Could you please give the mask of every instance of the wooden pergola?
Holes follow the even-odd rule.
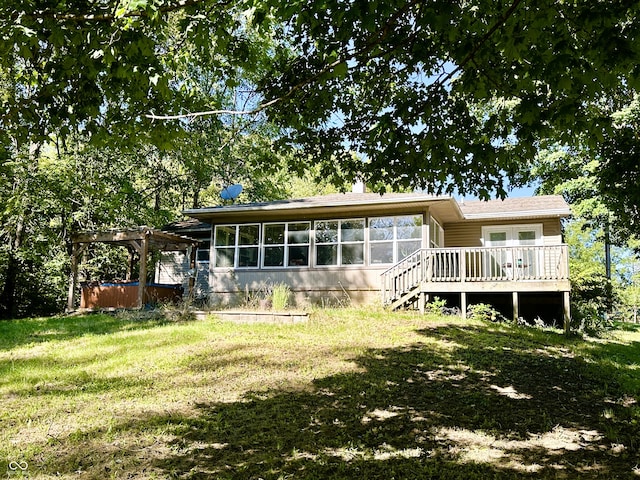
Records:
[[[200,242],[194,239],[158,230],[145,226],[135,229],[100,232],[82,232],[72,235],[71,270],[67,310],[74,311],[78,281],[78,268],[81,257],[91,243],[106,243],[126,247],[129,252],[129,272],[127,276],[131,277],[136,255],[139,259],[139,283],[137,301],[137,308],[141,308],[144,304],[147,282],[147,259],[150,251],[188,251],[190,246],[190,269],[195,269],[196,247]],[[194,287],[194,280],[191,276],[189,280],[189,295],[191,295]]]

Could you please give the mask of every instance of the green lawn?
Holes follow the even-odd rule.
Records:
[[[97,315],[0,322],[0,463],[0,475],[19,479],[22,468],[29,478],[82,478],[361,479],[405,479],[640,478],[640,407],[637,402],[640,389],[640,328],[627,327],[604,339],[566,338],[561,332],[419,315],[355,309],[313,311],[309,323],[293,325],[238,325],[211,319],[181,323]]]

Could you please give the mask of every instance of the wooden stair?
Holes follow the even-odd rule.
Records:
[[[402,294],[399,298],[392,301],[388,307],[395,311],[395,310],[407,308],[409,305],[414,304],[419,301],[420,294],[422,293],[422,288],[421,284]]]
[[[426,249],[420,249],[415,252],[391,267],[382,274],[382,288],[383,304],[388,305],[393,311],[419,302],[422,291],[422,285],[427,277],[428,253]]]

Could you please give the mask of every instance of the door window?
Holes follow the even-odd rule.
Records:
[[[539,258],[540,253],[534,246],[542,244],[542,224],[533,225],[516,225],[483,227],[483,239],[485,247],[493,247],[484,254],[485,274],[495,278],[525,278],[537,275],[540,263]]]

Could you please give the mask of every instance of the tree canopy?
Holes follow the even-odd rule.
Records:
[[[417,187],[449,192],[455,189],[486,196],[505,193],[506,179],[517,185],[541,143],[550,138],[570,144],[578,133],[600,142],[613,127],[612,112],[631,102],[640,78],[640,6],[636,1],[546,0],[539,1],[447,0],[325,0],[321,1],[219,0],[24,1],[18,4],[6,0],[0,3],[0,46],[3,75],[13,92],[2,100],[6,113],[1,126],[16,138],[62,134],[77,127],[101,135],[121,129],[137,135],[152,134],[160,139],[183,126],[185,121],[153,121],[151,117],[234,111],[261,112],[282,128],[281,144],[307,150],[294,163],[299,170],[320,161],[325,177],[334,174],[336,162],[350,178],[360,177],[375,189]],[[218,91],[238,84],[239,75],[249,80],[248,88],[259,95],[246,103],[247,92],[230,105],[211,95],[199,96],[203,72],[219,77]]]

